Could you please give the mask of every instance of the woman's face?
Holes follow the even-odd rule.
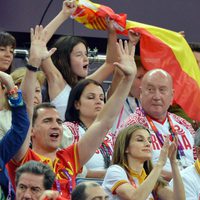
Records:
[[[0,71],[4,71],[8,70],[8,69],[10,66],[13,60],[14,55],[13,54],[14,50],[12,46],[0,46]]]
[[[94,120],[99,112],[102,110],[104,103],[104,93],[101,87],[96,85],[92,83],[91,83],[85,87],[79,100],[75,104],[76,109],[79,110],[79,117],[81,120],[86,119],[90,119]]]
[[[88,59],[86,46],[82,43],[80,43],[75,46],[74,47],[70,55],[70,59],[72,71],[75,72],[73,73],[79,77],[85,78],[88,74],[88,69],[89,59]]]
[[[129,143],[129,145],[127,149],[126,148],[126,152],[129,158],[130,158],[142,161],[143,162],[147,160],[151,159],[152,155],[152,153],[151,140],[150,135],[148,131],[144,129],[138,129],[132,134],[131,139]]]

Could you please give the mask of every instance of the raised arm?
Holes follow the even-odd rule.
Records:
[[[93,123],[88,129],[84,135],[78,143],[79,154],[80,162],[81,165],[84,165],[90,157],[94,154],[95,150],[99,147],[103,139],[110,128],[111,128],[114,121],[117,116],[124,101],[130,89],[131,85],[136,73],[136,68],[134,60],[134,55],[135,49],[133,48],[130,52],[128,49],[128,45],[126,41],[123,48],[123,45],[121,39],[120,41],[117,45],[117,49],[118,53],[120,56],[120,62],[115,62],[114,65],[122,70],[124,75],[123,79],[122,79],[113,95],[104,106],[100,113],[97,115],[96,119]]]
[[[111,85],[108,92],[107,98],[110,98],[114,92],[116,88],[122,77],[122,75],[121,71],[117,68],[115,68],[112,81]],[[140,38],[140,35],[137,33],[131,30],[128,32],[129,44],[128,42],[129,49],[130,49],[137,44]]]
[[[170,146],[168,153],[168,155],[170,162],[172,170],[173,186],[173,193],[169,187],[160,188],[158,191],[158,193],[159,197],[163,200],[173,199],[174,200],[184,200],[186,199],[185,194],[184,186],[182,180],[179,169],[178,164],[178,162],[176,158],[177,153],[178,139],[176,136],[175,138],[171,145]]]
[[[12,120],[11,127],[7,132],[0,142],[0,156],[4,163],[7,163],[16,153],[19,149],[23,143],[25,139],[28,132],[29,126],[30,125],[28,115],[26,111],[26,107],[23,101],[21,91],[16,88],[18,87],[15,86],[11,76],[3,72],[0,72],[0,82],[6,87],[8,95],[7,96],[11,108],[12,114]]]
[[[65,0],[64,2],[63,0],[63,5],[61,10],[57,15],[44,29],[47,33],[45,39],[46,43],[48,42],[56,31],[63,23],[64,22],[71,16],[76,9],[77,7],[76,1],[74,0],[73,1]]]
[[[42,62],[42,66],[41,67],[45,74],[47,79],[48,85],[48,90],[49,96],[51,101],[63,90],[67,83],[66,82],[62,76],[62,75],[56,67],[52,61],[51,58],[49,58]],[[65,0],[64,2],[63,0],[63,5],[61,10],[58,14],[44,29],[44,30],[46,37],[45,39],[46,43],[49,41],[52,36],[56,31],[62,24],[65,21],[71,16],[76,9],[77,7],[76,0],[70,1]]]
[[[27,104],[30,121],[32,121],[33,107],[34,96],[36,83],[36,72],[40,66],[42,61],[50,56],[54,53],[56,49],[54,48],[49,51],[47,51],[45,40],[46,36],[42,26],[36,26],[35,29],[31,29],[31,40],[30,55],[27,70],[24,78],[22,82],[22,86],[21,86],[24,99],[25,103]],[[23,158],[27,151],[29,147],[30,141],[30,137],[31,127],[30,125],[29,133],[27,136],[25,141],[16,155],[15,155],[14,159],[15,161],[19,161]]]
[[[114,70],[114,66],[113,63],[117,61],[118,61],[119,57],[118,59],[119,56],[116,51],[116,47],[117,37],[116,31],[112,20],[108,20],[107,22],[108,26],[108,38],[106,54],[106,58],[105,63],[101,66],[93,73],[86,78],[88,78],[93,79],[101,83],[102,82],[110,75],[112,74]]]

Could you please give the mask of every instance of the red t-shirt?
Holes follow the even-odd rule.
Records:
[[[26,154],[24,158],[21,162],[17,163],[13,160],[10,161],[7,165],[7,169],[12,183],[15,188],[15,172],[18,167],[22,165],[26,162],[32,160],[39,161],[49,165],[53,168],[52,169],[56,175],[56,179],[58,180],[61,190],[61,196],[67,199],[71,199],[70,192],[70,185],[74,188],[76,184],[75,181],[77,174],[81,171],[77,171],[80,169],[79,157],[78,152],[77,145],[76,143],[71,145],[67,148],[60,150],[57,151],[55,160],[52,164],[52,161],[48,158],[38,154],[33,151],[33,150],[29,149]],[[53,190],[58,190],[56,183],[54,181]],[[70,180],[68,176],[67,177],[66,172],[71,178],[71,182]]]

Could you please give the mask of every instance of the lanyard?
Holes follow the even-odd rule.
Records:
[[[134,113],[134,111],[131,106],[129,101],[127,97],[126,99],[126,102],[128,106],[130,112],[133,113]],[[135,98],[135,102],[137,106],[138,108],[139,106],[139,102],[137,98]]]
[[[11,188],[11,182],[9,180],[8,193],[6,200],[11,200],[11,190],[12,186]]]
[[[68,177],[69,183],[69,190],[71,196],[71,194],[73,189],[72,184],[72,179],[67,170],[65,169],[63,169],[63,173]],[[62,194],[60,183],[58,179],[55,180],[57,189],[60,194]]]
[[[162,146],[164,142],[162,135],[158,130],[152,120],[147,114],[146,117],[152,129],[156,135],[156,137],[157,137],[160,144]],[[171,118],[170,118],[168,114],[167,117],[169,124],[170,128],[169,130],[171,134],[170,136],[170,140],[172,141],[176,134],[177,134],[172,122]],[[185,156],[185,153],[184,153],[182,144],[179,141],[178,145],[177,158],[180,159],[180,156]]]

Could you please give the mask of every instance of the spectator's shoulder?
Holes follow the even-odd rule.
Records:
[[[181,117],[173,113],[168,112],[170,113],[168,114],[172,117],[173,117],[174,120],[178,123],[185,127],[185,128],[189,130],[189,132],[193,135],[195,132],[192,126],[188,121]]]

